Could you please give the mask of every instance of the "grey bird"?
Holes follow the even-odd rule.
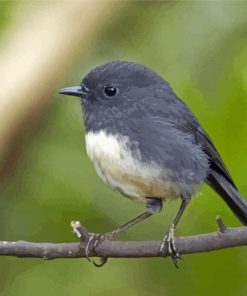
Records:
[[[179,255],[174,242],[174,231],[191,197],[198,192],[201,184],[205,182],[217,192],[243,224],[247,224],[247,203],[241,196],[223,161],[211,140],[191,111],[182,100],[178,98],[166,80],[153,71],[143,65],[132,62],[122,61],[113,61],[97,67],[87,74],[79,86],[60,89],[60,94],[75,96],[80,98],[83,109],[86,134],[86,148],[88,156],[93,162],[98,175],[111,187],[118,190],[125,196],[137,201],[146,203],[146,209],[144,213],[101,238],[109,238],[118,233],[162,210],[162,202],[166,199],[181,199],[181,205],[173,222],[162,242],[160,249],[161,254],[166,244],[176,266]],[[92,236],[86,248],[88,253],[90,243]]]

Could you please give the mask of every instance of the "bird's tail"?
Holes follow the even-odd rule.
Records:
[[[225,177],[214,170],[212,170],[210,175],[208,177],[207,183],[209,184],[211,188],[215,190],[222,198],[230,208],[239,220],[245,225],[247,225],[247,202],[243,198],[238,191]]]

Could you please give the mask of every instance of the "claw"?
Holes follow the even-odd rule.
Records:
[[[87,242],[86,244],[85,251],[85,255],[87,259],[88,259],[90,263],[91,262],[90,255],[91,251],[94,250],[95,249],[95,245],[98,240],[100,236],[99,234],[91,233],[89,233],[89,237]],[[91,249],[92,242],[94,242],[93,245],[92,250]]]
[[[99,264],[94,261],[93,262],[94,266],[98,267],[102,267],[103,265],[107,263],[108,259],[107,257],[101,257],[100,259],[100,263]]]
[[[163,239],[160,248],[160,252],[162,255],[164,248],[165,244],[169,245],[168,246],[168,251],[170,255],[172,258],[174,264],[176,268],[180,268],[178,267],[178,263],[177,261],[178,259],[182,259],[179,254],[176,248],[174,237],[174,232],[175,228],[173,224],[168,231],[168,232]]]
[[[115,233],[110,232],[102,235],[101,234],[89,233],[89,237],[85,248],[85,255],[87,259],[91,262],[90,255],[91,252],[95,250],[99,242],[103,240],[111,240],[114,234]],[[98,264],[93,261],[93,264],[97,267],[101,267],[107,262],[107,258],[105,257],[101,257],[100,259],[100,263]]]

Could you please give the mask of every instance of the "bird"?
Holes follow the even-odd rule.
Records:
[[[168,82],[158,74],[146,66],[139,63],[128,61],[110,61],[94,68],[85,76],[79,86],[68,87],[60,90],[59,94],[79,97],[81,103],[84,116],[86,151],[94,166],[99,177],[112,188],[119,191],[125,196],[135,201],[146,204],[146,211],[140,215],[114,230],[104,235],[100,235],[101,239],[110,239],[115,235],[161,211],[163,202],[168,199],[172,200],[181,199],[181,205],[170,227],[163,238],[160,248],[161,255],[166,245],[176,267],[180,256],[175,244],[174,232],[191,198],[199,192],[202,184],[206,183],[218,194],[241,222],[245,225],[247,224],[247,203],[241,195],[220,155],[209,136],[187,105],[177,96]],[[88,254],[93,235],[91,235],[87,245],[86,252]]]

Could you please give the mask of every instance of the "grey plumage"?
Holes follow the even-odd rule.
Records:
[[[80,96],[83,108],[86,132],[88,134],[96,134],[103,130],[106,135],[111,135],[120,141],[122,137],[129,140],[123,145],[133,159],[137,160],[139,164],[145,165],[144,169],[149,169],[151,164],[160,169],[152,186],[159,183],[168,182],[172,192],[182,197],[188,198],[195,193],[199,185],[204,182],[208,183],[213,189],[217,191],[228,205],[242,222],[247,223],[247,204],[241,197],[226,167],[211,140],[189,108],[175,94],[167,81],[145,66],[131,62],[115,61],[100,66],[92,70],[83,80],[81,86],[83,92],[86,88],[85,94]],[[100,160],[95,158],[100,174],[107,179],[107,168],[102,165]],[[116,94],[112,97],[107,96],[104,90],[107,85],[115,88]],[[115,187],[121,190],[121,183],[116,182]],[[120,163],[115,162],[115,166],[121,167]],[[164,198],[164,196],[150,196],[158,198]],[[130,169],[130,179],[133,178]],[[111,174],[108,179],[110,185]],[[144,178],[143,183],[148,182]],[[168,191],[164,192],[169,195]]]

